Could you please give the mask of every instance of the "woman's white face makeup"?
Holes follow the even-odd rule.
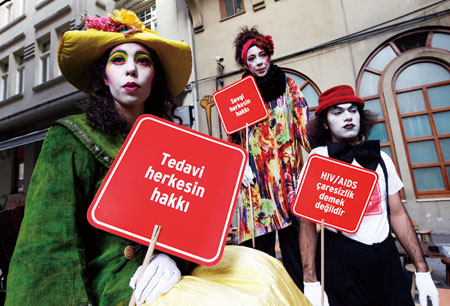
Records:
[[[333,106],[329,109],[327,113],[327,126],[330,130],[331,137],[333,142],[338,142],[343,141],[353,145],[358,142],[358,137],[360,129],[360,114],[358,110],[358,106],[353,103],[344,103]]]
[[[150,94],[154,76],[154,72],[153,63],[149,53],[145,47],[138,43],[124,43],[117,46],[111,50],[106,68],[105,80],[105,84],[109,86],[112,95],[116,103],[120,105],[122,108],[137,107],[143,108],[146,100]]]
[[[247,65],[248,69],[251,73],[253,75],[257,77],[262,77],[266,76],[269,71],[270,67],[270,57],[265,50],[255,46],[252,47],[247,50]]]

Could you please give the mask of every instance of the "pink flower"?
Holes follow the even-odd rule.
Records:
[[[108,17],[97,17],[85,16],[85,20],[86,26],[89,29],[93,29],[101,31],[114,32],[120,32],[120,28],[124,26],[119,23]]]
[[[113,10],[116,16],[108,15],[108,17],[85,16],[83,19],[88,29],[94,29],[99,31],[114,32],[118,32],[122,33],[126,35],[144,31],[146,25],[138,18],[134,12],[123,9],[121,10]]]

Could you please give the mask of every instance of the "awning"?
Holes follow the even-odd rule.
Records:
[[[41,130],[35,131],[34,132],[16,137],[3,141],[0,142],[0,151],[11,149],[20,146],[28,144],[39,141],[44,139],[47,131],[49,129],[45,129]]]

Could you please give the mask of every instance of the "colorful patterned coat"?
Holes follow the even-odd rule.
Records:
[[[248,188],[242,188],[238,201],[239,215],[239,243],[252,238],[251,232],[254,226],[255,237],[287,227],[291,224],[291,218],[289,212],[290,206],[295,198],[295,192],[298,178],[303,162],[301,146],[307,153],[311,150],[306,131],[306,126],[310,119],[310,113],[305,99],[292,78],[286,76],[286,89],[284,94],[277,99],[265,103],[268,109],[268,118],[248,128],[249,149],[249,163],[257,182],[251,186],[254,223],[251,219],[251,212]],[[245,148],[246,144],[245,129],[240,132],[241,145]]]

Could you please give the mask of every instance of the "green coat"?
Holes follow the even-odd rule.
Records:
[[[92,227],[88,222],[86,214],[90,204],[124,140],[120,134],[112,135],[105,135],[87,125],[85,115],[74,115],[58,121],[49,129],[33,174],[27,196],[24,216],[8,275],[6,305],[128,305],[132,292],[128,284],[129,280],[143,260],[146,249],[139,251],[133,259],[125,259],[124,248],[136,243]]]

